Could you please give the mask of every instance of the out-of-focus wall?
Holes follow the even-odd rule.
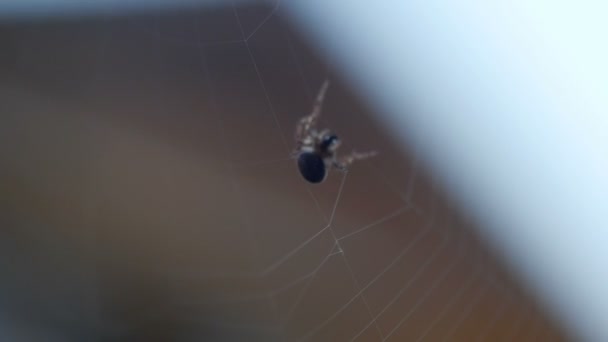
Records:
[[[0,28],[1,40],[6,43],[0,58],[2,118],[0,124],[0,180],[3,206],[1,282],[4,316],[11,317],[17,336],[34,340],[89,340],[99,336],[141,341],[188,341],[203,338],[233,340],[389,341],[408,340],[560,340],[565,339],[472,232],[470,221],[449,203],[419,163],[415,145],[406,156],[373,119],[370,108],[356,98],[344,81],[317,58],[313,50],[292,32],[273,7],[238,7],[220,9],[13,25]],[[326,76],[332,80],[321,124],[335,130],[345,143],[341,151],[377,149],[380,156],[354,165],[346,175],[333,171],[325,183],[313,186],[303,182],[289,156],[296,121],[310,110],[313,96]]]

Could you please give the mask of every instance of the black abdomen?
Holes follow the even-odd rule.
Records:
[[[312,153],[301,153],[298,158],[298,167],[301,174],[306,180],[312,183],[319,183],[325,179],[326,174],[325,165],[322,158],[316,154]]]

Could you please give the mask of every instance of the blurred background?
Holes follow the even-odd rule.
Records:
[[[136,12],[4,20],[0,28],[0,104],[0,182],[2,193],[0,285],[2,340],[13,341],[563,341],[569,337],[551,313],[479,233],[479,223],[448,192],[424,160],[424,149],[413,141],[403,146],[353,81],[326,59],[323,48],[295,27],[278,2],[268,4],[241,3]],[[315,94],[326,77],[331,80],[320,125],[332,129],[343,139],[340,152],[378,150],[377,158],[353,164],[347,173],[332,171],[325,182],[316,186],[304,182],[290,156],[296,121],[310,111]],[[421,111],[413,100],[407,112]]]

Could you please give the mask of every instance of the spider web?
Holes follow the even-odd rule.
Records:
[[[129,220],[108,223],[96,233],[96,243],[105,247],[118,236],[122,244],[150,249],[154,252],[124,252],[127,259],[137,259],[163,282],[162,291],[169,299],[163,308],[191,327],[206,326],[229,338],[289,341],[316,341],[557,340],[561,338],[539,308],[514,282],[472,233],[472,224],[449,203],[432,177],[421,167],[415,148],[405,156],[372,120],[369,111],[284,22],[280,0],[268,6],[250,7],[229,6],[215,10],[166,13],[101,21],[103,37],[94,41],[96,69],[89,95],[109,114],[100,115],[120,127],[95,129],[104,143],[98,145],[96,178],[112,180],[112,189],[95,190],[101,199],[120,197],[121,213],[137,213]],[[353,164],[348,173],[332,172],[324,184],[313,186],[303,182],[290,156],[296,121],[310,111],[315,94],[326,76],[332,80],[320,124],[338,132],[344,142],[341,151],[376,149],[382,154],[371,160]],[[116,294],[101,284],[99,302]],[[150,149],[132,135],[155,141]],[[112,257],[105,257],[111,269],[118,267]],[[121,130],[129,131],[130,138],[118,139]],[[109,271],[98,265],[100,280]],[[75,23],[62,32],[76,32]],[[148,309],[156,315],[161,309],[154,307]],[[102,322],[107,310],[101,305]],[[148,315],[142,322],[155,322]],[[81,41],[91,38],[86,31]],[[126,195],[127,189],[139,195]],[[51,43],[62,44],[56,37]]]
[[[394,152],[385,157],[394,161],[371,161],[366,165],[354,165],[350,173],[333,173],[329,182],[316,188],[299,182],[291,160],[281,158],[289,155],[295,119],[307,113],[323,76],[324,67],[318,64],[316,72],[310,72],[311,56],[301,52],[279,20],[281,0],[268,8],[231,8],[241,38],[208,44],[199,41],[206,78],[210,78],[209,91],[219,101],[232,101],[218,95],[216,80],[223,76],[214,74],[215,53],[235,53],[248,71],[242,77],[249,77],[258,100],[250,115],[258,115],[263,122],[256,135],[270,135],[275,139],[271,147],[237,157],[229,151],[228,169],[237,186],[236,195],[241,202],[243,220],[254,245],[255,270],[247,274],[216,275],[220,277],[246,277],[260,279],[271,290],[252,299],[269,302],[272,317],[267,328],[290,341],[321,340],[370,341],[478,339],[483,340],[493,333],[526,340],[529,326],[533,325],[530,315],[531,308],[521,303],[523,297],[501,293],[510,289],[504,280],[495,280],[493,267],[466,229],[467,224],[452,218],[454,209],[447,207],[431,182],[423,179],[415,158],[399,163]],[[365,126],[365,119],[353,105],[341,107],[338,100],[327,100],[322,123],[347,134],[349,144],[387,145],[374,131],[349,129],[348,125]],[[257,194],[247,196],[244,184],[253,181],[272,186],[291,185],[285,196],[298,199],[297,205],[284,208],[272,200],[264,203]],[[225,107],[216,102],[215,108],[224,137],[229,136],[223,119]],[[301,91],[283,96],[278,88],[287,85]],[[347,97],[336,88],[330,90],[328,97]],[[497,310],[488,306],[498,297],[503,305]],[[259,216],[251,211],[268,211],[273,218]],[[213,47],[222,43],[235,44],[233,48]],[[268,53],[268,49],[282,50],[276,54]],[[257,199],[262,201],[252,209],[252,203]],[[513,324],[503,322],[508,314]],[[481,319],[486,314],[494,318],[488,320]],[[230,141],[221,142],[228,147]],[[283,101],[282,96],[292,97]]]
[[[318,86],[328,73],[311,55],[304,52],[280,21],[280,0],[267,8],[240,8],[233,5],[224,19],[233,25],[229,40],[200,39],[212,29],[196,16],[176,27],[160,20],[155,27],[157,38],[198,47],[206,89],[221,137],[218,142],[224,149],[224,164],[236,200],[235,214],[239,216],[251,250],[251,269],[244,272],[233,272],[223,265],[218,273],[192,273],[198,281],[253,282],[255,290],[239,288],[240,294],[229,292],[223,295],[225,303],[266,308],[258,312],[263,319],[251,321],[249,317],[214,322],[232,329],[237,328],[292,341],[320,340],[369,341],[483,339],[499,335],[524,339],[534,322],[528,316],[531,307],[521,303],[523,296],[505,295],[510,289],[505,280],[496,280],[493,267],[467,230],[465,222],[459,222],[430,179],[420,170],[415,157],[400,162],[393,148],[385,148],[385,159],[354,165],[349,173],[333,173],[324,185],[313,187],[302,182],[288,157],[292,144],[291,136],[296,120],[309,111]],[[348,95],[337,85],[330,89],[322,123],[345,135],[345,150],[354,146],[387,146],[379,130],[370,130],[362,111],[349,102]],[[260,187],[283,190],[273,196],[265,194]],[[248,94],[230,88],[240,84]],[[495,300],[502,304],[496,311],[492,304]],[[300,89],[290,93],[280,88]]]

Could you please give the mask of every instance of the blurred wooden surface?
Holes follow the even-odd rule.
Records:
[[[29,341],[214,341],[222,340],[301,341],[560,341],[566,338],[475,236],[470,222],[444,197],[428,174],[417,166],[414,147],[408,154],[399,150],[374,121],[369,109],[315,55],[272,8],[256,7],[92,20],[1,27],[0,92],[2,111],[0,126],[0,183],[2,190],[1,264],[3,313],[12,323],[14,336]],[[381,152],[377,158],[353,165],[348,174],[333,172],[324,184],[312,186],[303,181],[289,156],[296,121],[310,110],[312,99],[325,76],[332,79],[321,124],[334,130],[344,141],[341,151],[376,149]]]

